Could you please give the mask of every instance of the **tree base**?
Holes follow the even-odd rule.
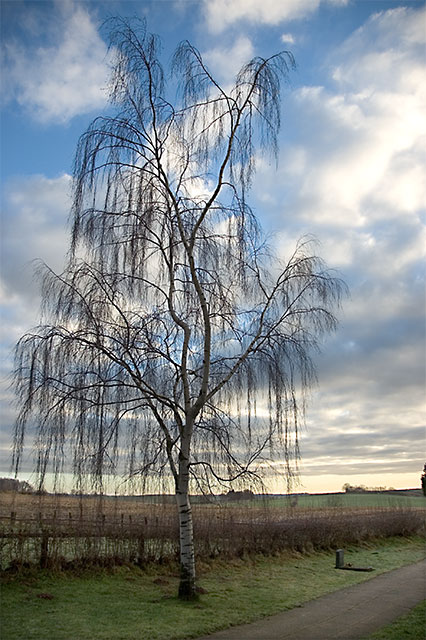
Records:
[[[188,601],[191,600],[198,600],[199,596],[196,590],[195,581],[194,579],[184,567],[181,567],[181,573],[178,594],[179,599]]]
[[[196,602],[200,600],[199,594],[195,591],[192,593],[182,592],[179,588],[178,596],[179,600],[189,602]]]

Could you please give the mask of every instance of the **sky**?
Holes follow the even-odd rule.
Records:
[[[10,475],[10,448],[15,409],[10,386],[13,346],[21,335],[37,324],[40,299],[32,261],[39,258],[60,272],[68,246],[68,221],[72,163],[77,141],[94,117],[108,110],[109,53],[103,23],[108,16],[146,17],[148,30],[161,36],[165,65],[179,42],[186,39],[198,48],[214,76],[227,86],[244,62],[258,55],[266,57],[284,49],[293,52],[297,66],[283,90],[278,166],[260,158],[249,201],[281,258],[290,255],[299,237],[310,234],[318,238],[320,255],[348,284],[351,296],[343,302],[338,331],[324,341],[317,363],[319,384],[311,394],[301,441],[299,490],[313,492],[340,491],[344,483],[401,488],[418,487],[425,458],[425,284],[426,14],[424,2],[375,0],[185,0],[78,2],[71,0],[21,2],[1,0],[2,89],[1,123],[1,396],[0,475]],[[31,478],[32,457],[25,458],[21,478]]]

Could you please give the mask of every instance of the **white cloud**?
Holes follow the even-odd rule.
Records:
[[[204,0],[204,9],[208,27],[211,32],[218,33],[229,27],[236,22],[241,20],[258,24],[276,25],[284,22],[303,18],[317,10],[322,1],[337,5],[346,5],[348,0],[230,0]]]
[[[249,60],[253,57],[254,53],[253,45],[248,37],[244,36],[240,36],[231,48],[218,47],[208,50],[203,53],[203,59],[212,70],[214,76],[218,78],[225,83],[229,83],[233,81],[240,68]]]
[[[107,47],[99,35],[90,15],[83,6],[70,3],[64,3],[57,5],[47,26],[44,38],[49,44],[34,49],[26,48],[11,39],[4,43],[4,86],[8,87],[6,98],[14,99],[38,121],[65,123],[78,114],[86,113],[104,106],[107,98],[106,87],[108,78]],[[27,20],[29,40],[31,40],[29,25]]]
[[[422,161],[425,157],[426,139],[419,137],[418,142],[414,144],[411,149],[395,154],[389,162],[387,170],[379,186],[372,196],[372,200],[380,203],[382,212],[389,212],[394,211],[396,215],[407,215],[411,212],[421,211],[426,199],[426,175]]]
[[[293,44],[295,43],[295,39],[293,35],[290,33],[285,33],[281,35],[281,41],[285,44]]]
[[[425,32],[425,13],[424,8],[413,9],[408,7],[397,7],[397,8],[379,12],[372,15],[366,23],[359,28],[348,38],[340,49],[339,55],[352,60],[352,67],[356,69],[358,60],[370,55],[374,51],[374,55],[382,53],[398,55],[402,58],[409,59],[414,46],[419,55],[423,55]],[[380,83],[383,79],[377,76],[376,83]],[[357,55],[353,56],[356,50]]]
[[[424,12],[404,10],[376,15],[332,56],[340,61],[334,68],[334,87],[302,87],[290,96],[287,109],[299,133],[297,145],[284,146],[280,172],[283,188],[294,196],[299,218],[312,227],[325,225],[335,228],[358,230],[361,238],[365,233],[374,234],[373,224],[393,221],[399,223],[403,214],[405,223],[421,222],[419,218],[426,198],[425,160],[426,120],[426,84],[420,80],[425,77],[424,55],[418,49],[418,24],[422,19]],[[382,20],[392,32],[392,37],[383,29]],[[268,191],[270,197],[276,190],[272,182]],[[377,84],[373,82],[372,68],[377,74]],[[262,171],[262,186],[267,176]],[[390,50],[384,46],[392,41]],[[414,32],[410,38],[410,24]]]

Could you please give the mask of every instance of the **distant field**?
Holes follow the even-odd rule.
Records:
[[[48,494],[40,496],[32,494],[4,493],[0,495],[0,520],[9,519],[12,513],[18,519],[39,518],[50,519],[56,517],[65,517],[73,521],[80,518],[94,518],[98,514],[104,514],[109,518],[113,517],[127,522],[141,520],[150,517],[164,518],[166,514],[174,519],[175,509],[173,496],[129,497],[119,497],[106,496],[101,500],[95,496],[86,496],[81,499],[77,496]],[[416,495],[393,493],[374,493],[356,494],[346,493],[286,496],[257,496],[250,500],[218,500],[214,498],[209,502],[202,502],[196,497],[192,499],[194,512],[201,512],[212,508],[219,513],[223,510],[242,510],[248,508],[260,511],[271,509],[276,512],[281,510],[289,513],[307,509],[322,510],[333,510],[339,508],[346,510],[379,508],[384,509],[405,508],[426,509],[426,498],[420,492]]]
[[[289,505],[292,501],[296,502],[296,506],[300,508],[311,508],[315,509],[341,507],[346,508],[396,508],[401,507],[426,508],[426,497],[421,495],[402,495],[390,493],[372,493],[360,494],[343,493],[339,494],[300,495],[295,499],[288,496],[265,498],[265,502],[276,507],[280,506],[284,507]]]

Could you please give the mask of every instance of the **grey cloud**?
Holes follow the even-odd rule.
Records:
[[[65,174],[57,178],[49,179],[43,176],[34,176],[14,180],[6,184],[3,220],[2,253],[2,283],[9,295],[23,295],[33,299],[35,288],[32,281],[33,261],[41,258],[53,269],[62,271],[67,250],[68,235],[66,224],[70,205],[69,194],[71,178]]]
[[[425,358],[424,289],[424,164],[421,111],[421,83],[413,83],[425,61],[418,49],[420,12],[408,8],[377,14],[331,55],[334,77],[321,87],[303,87],[289,95],[287,101],[287,131],[284,122],[283,143],[278,177],[261,164],[256,189],[258,209],[264,211],[267,228],[274,230],[279,252],[286,255],[299,236],[311,232],[321,240],[320,253],[331,267],[337,267],[351,288],[351,298],[345,302],[338,332],[324,343],[323,354],[317,359],[320,386],[308,407],[306,433],[302,434],[302,473],[402,473],[419,468],[419,450],[425,441],[424,418]],[[384,74],[376,74],[381,63]]]
[[[398,474],[412,473],[414,475],[419,473],[419,479],[415,486],[420,486],[420,472],[424,463],[424,458],[419,458],[413,462],[408,468],[406,462],[399,459],[383,462],[372,462],[367,459],[360,460],[354,463],[345,461],[347,457],[347,451],[344,458],[339,461],[331,460],[329,464],[325,463],[317,462],[311,465],[304,465],[303,470],[303,476],[317,476],[329,474],[342,476],[342,484],[347,481],[351,481],[351,476],[369,475],[367,476],[376,475],[378,479],[374,482],[374,486],[383,486],[382,476],[389,473],[395,480],[394,484],[398,484]]]
[[[383,424],[380,429],[371,430],[368,425],[359,428],[356,433],[346,433],[341,428],[334,432],[312,438],[305,438],[304,452],[308,455],[320,455],[325,452],[329,455],[341,454],[345,451],[353,455],[357,453],[362,455],[366,451],[370,452],[377,449],[386,450],[387,455],[400,456],[404,450],[417,448],[416,443],[422,442],[424,435],[424,426],[408,427],[403,428],[389,424]]]
[[[0,373],[1,402],[0,421],[0,465],[6,470],[10,464],[10,444],[12,440],[12,429],[16,413],[14,397],[10,388],[11,376],[13,369],[13,351],[16,341],[26,332],[38,323],[40,302],[39,287],[33,276],[35,258],[42,259],[58,272],[62,270],[68,245],[68,235],[66,229],[66,223],[69,207],[70,176],[64,175],[54,179],[48,179],[43,176],[16,179],[6,185],[4,192],[4,210],[2,223],[1,272],[1,314],[2,354]]]

